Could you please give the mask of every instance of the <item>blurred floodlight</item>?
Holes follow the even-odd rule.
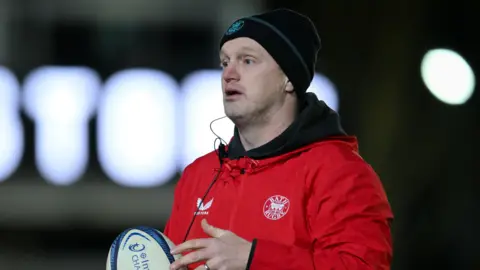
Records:
[[[92,117],[96,107],[97,96],[100,92],[101,82],[99,75],[92,69],[84,67],[60,67],[48,66],[39,68],[29,73],[25,81],[23,96],[23,101],[27,115],[34,119],[36,127],[35,146],[36,162],[41,175],[50,183],[56,185],[69,185],[79,180],[81,176],[85,172],[89,157],[88,136],[88,121]]]
[[[20,99],[19,83],[14,74],[9,70],[0,66],[0,182],[5,180],[11,176],[20,163],[24,147],[22,122],[19,115]]]
[[[421,64],[421,75],[425,84],[431,93],[439,100],[447,104],[454,105],[459,105],[465,103],[472,96],[475,86],[475,76],[472,69],[464,58],[456,52],[446,49],[434,49],[426,53]]]
[[[98,138],[98,153],[99,161],[108,176],[116,183],[122,186],[142,188],[162,185],[173,177],[177,169],[175,157],[177,151],[175,131],[176,123],[176,111],[178,86],[173,77],[160,71],[145,69],[132,69],[117,72],[106,81],[103,96],[99,104],[97,124]]]
[[[324,101],[330,108],[338,112],[339,108],[339,101],[338,92],[335,86],[331,80],[322,74],[316,73],[310,86],[307,90],[308,92],[312,92],[316,94],[319,99]]]

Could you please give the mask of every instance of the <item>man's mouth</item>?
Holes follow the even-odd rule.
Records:
[[[234,89],[230,90],[226,90],[225,93],[227,97],[239,95],[241,95],[241,92],[236,90],[232,90]]]

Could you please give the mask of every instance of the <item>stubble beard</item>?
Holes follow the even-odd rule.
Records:
[[[243,112],[244,108],[243,110],[238,104],[225,104],[224,102],[224,110],[225,114],[236,126],[241,125],[245,122],[245,112]]]
[[[263,110],[259,108],[253,108],[238,104],[224,104],[224,111],[226,116],[239,128],[250,126],[256,126],[266,121],[265,116],[267,108]]]

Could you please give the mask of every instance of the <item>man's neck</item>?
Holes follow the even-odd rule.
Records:
[[[281,134],[292,124],[295,119],[296,115],[295,109],[293,110],[288,110],[278,111],[272,114],[266,120],[261,123],[255,124],[251,124],[239,127],[237,126],[239,135],[243,146],[246,151],[259,147],[271,141],[277,137]]]

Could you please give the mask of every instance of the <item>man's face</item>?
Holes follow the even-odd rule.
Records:
[[[272,109],[283,104],[286,95],[285,88],[287,78],[275,61],[263,47],[254,40],[247,38],[236,38],[225,43],[222,48],[220,54],[221,65],[223,69],[222,78],[223,102],[226,115],[235,123],[247,123],[250,121],[262,121]]]

